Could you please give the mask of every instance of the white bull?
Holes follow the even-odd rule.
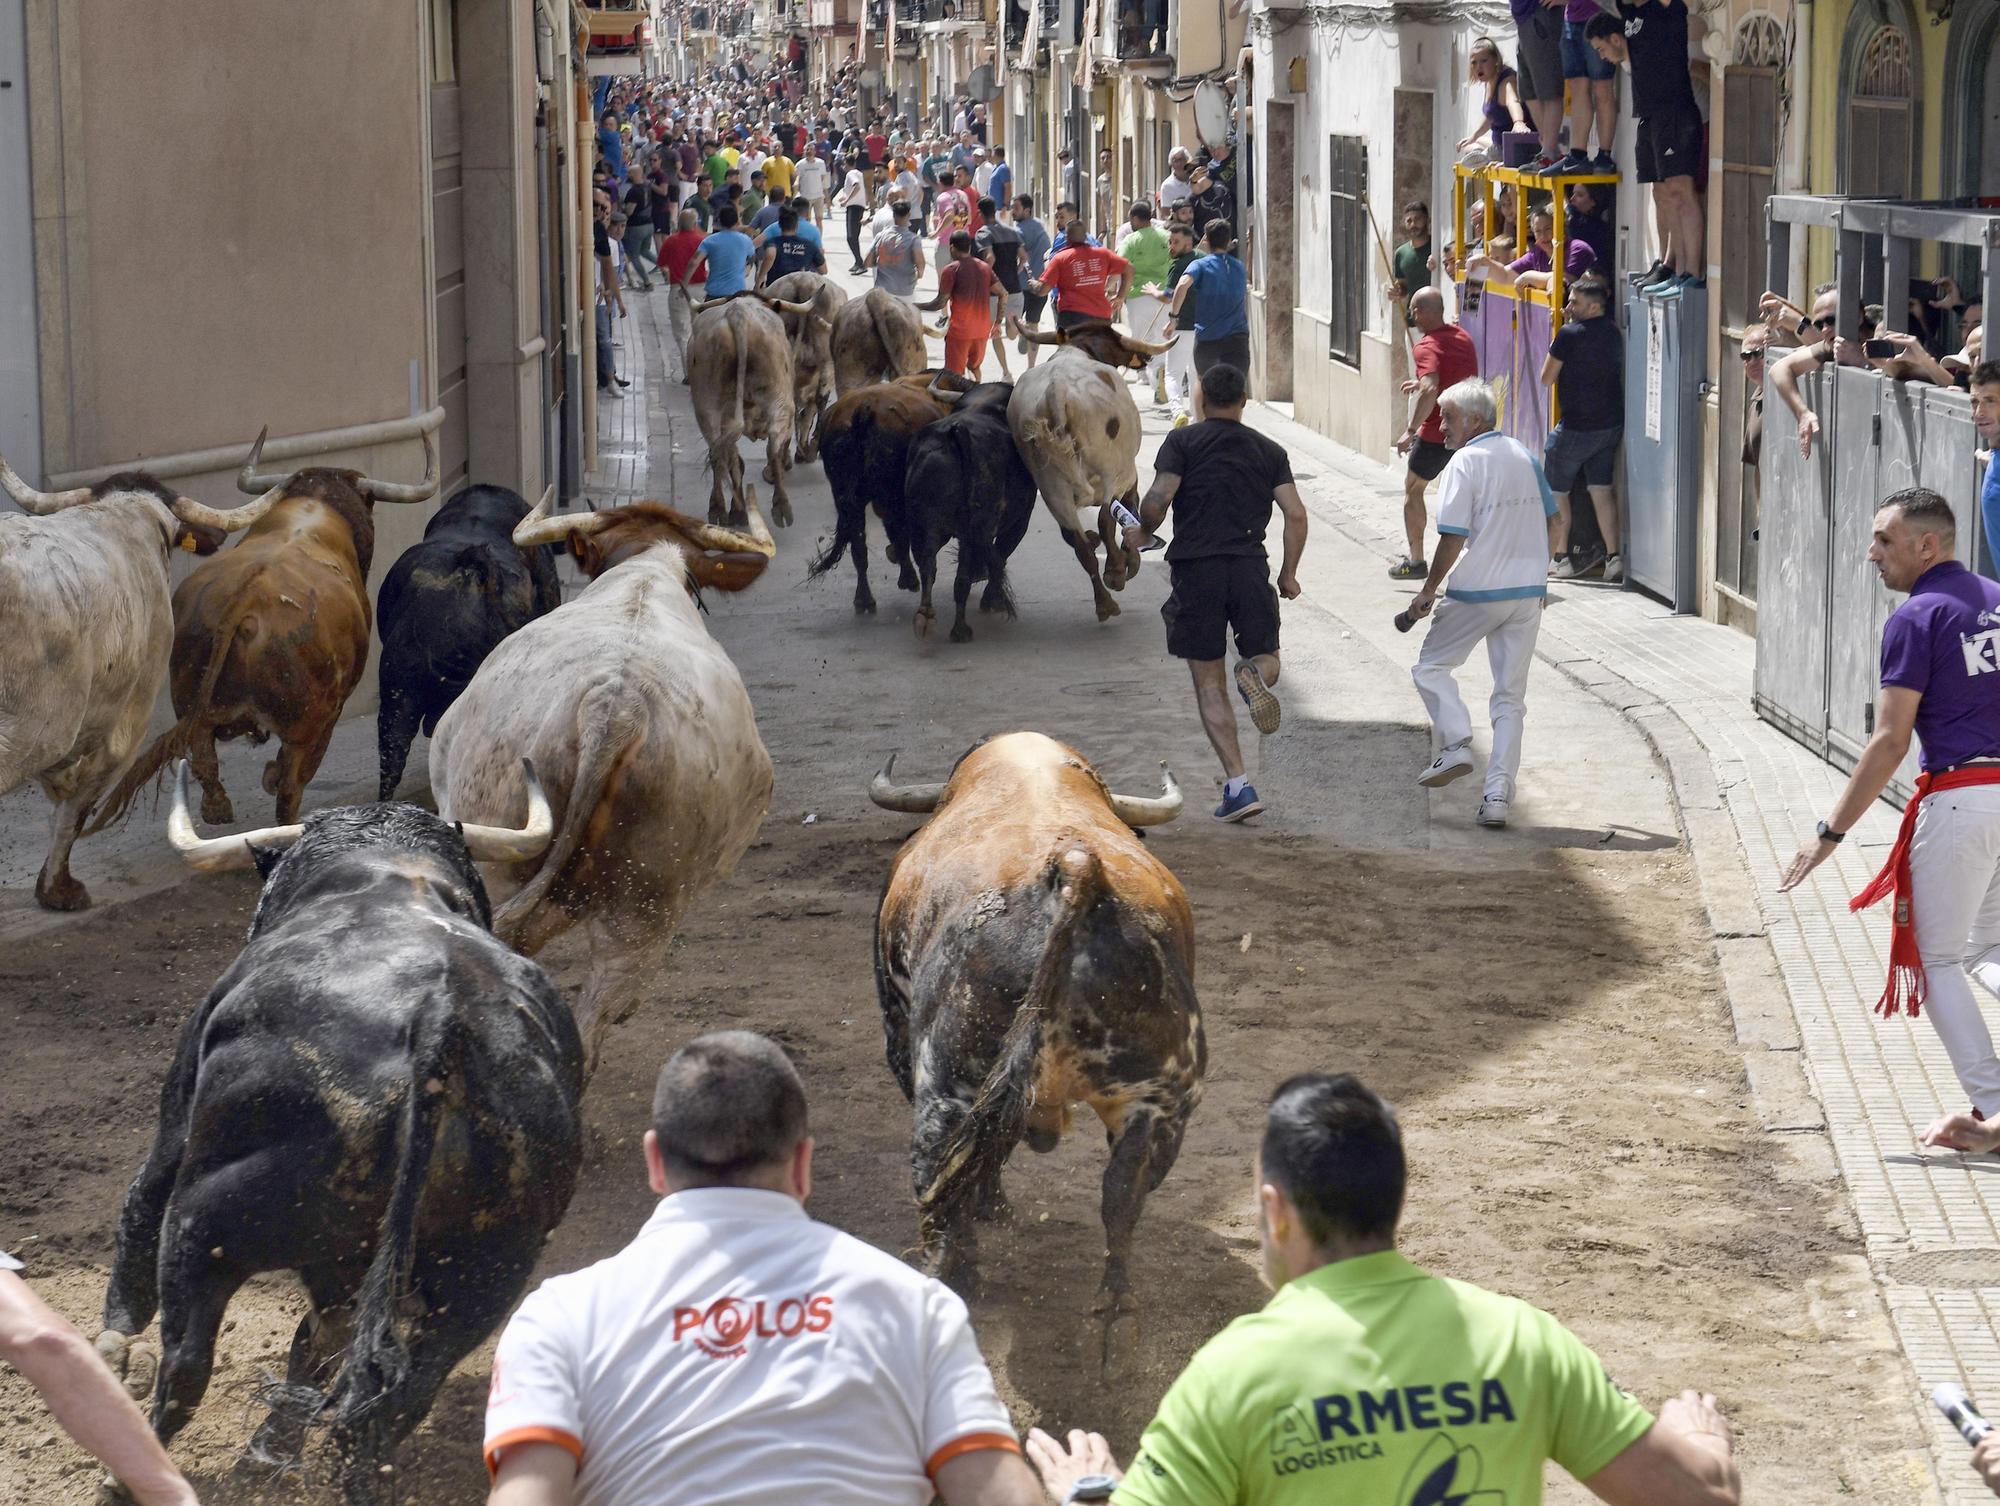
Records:
[[[773,280],[759,296],[779,311],[792,345],[794,372],[794,453],[798,463],[814,462],[818,453],[820,421],[836,396],[835,368],[830,338],[840,311],[849,301],[849,294],[829,278],[809,271],[798,271]],[[804,313],[789,312],[803,303],[809,306]]]
[[[1139,412],[1120,374],[1077,348],[1066,346],[1019,377],[1008,407],[1008,422],[1020,451],[1047,507],[1091,579],[1097,617],[1104,621],[1121,609],[1106,589],[1120,590],[1139,565],[1138,553],[1125,550],[1109,503],[1115,497],[1137,510],[1137,460],[1141,437]],[[1101,578],[1095,551],[1101,539],[1107,558]],[[1097,507],[1096,519],[1085,519],[1084,509]]]
[[[233,512],[219,512],[178,494],[144,472],[121,473],[93,487],[46,494],[28,486],[0,458],[0,483],[28,515],[0,515],[0,796],[36,779],[55,807],[50,850],[34,887],[38,904],[53,910],[88,908],[91,896],[69,870],[70,851],[94,803],[130,763],[144,736],[152,707],[166,677],[175,632],[167,560],[172,548],[212,554],[226,533],[250,526],[277,498],[276,490]]]
[[[528,956],[579,922],[590,938],[590,976],[575,1015],[593,1069],[607,1028],[630,1012],[661,968],[679,917],[703,891],[732,872],[760,826],[772,791],[772,767],[737,669],[705,628],[693,591],[702,586],[738,591],[756,579],[775,552],[752,493],[748,498],[749,534],[704,524],[655,502],[547,519],[540,507],[513,531],[520,548],[564,541],[592,583],[575,598],[502,639],[437,726],[428,757],[438,812],[447,819],[486,825],[499,813],[525,814],[529,799],[521,760],[532,760],[554,812],[556,833],[544,855],[489,870],[495,935]]]
[[[777,308],[806,313],[812,304],[764,306],[752,296],[707,302],[699,307],[688,342],[687,371],[697,422],[709,453],[711,488],[708,521],[740,528],[747,525],[743,462],[737,448],[741,439],[765,440],[767,453],[764,475],[773,485],[772,522],[785,527],[794,520],[785,481],[794,433],[794,366],[791,345]],[[725,475],[731,496],[726,514],[722,503]]]

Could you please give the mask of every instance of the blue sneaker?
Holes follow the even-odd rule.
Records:
[[[1214,810],[1214,818],[1225,823],[1235,823],[1262,812],[1264,808],[1253,786],[1246,784],[1238,794],[1231,796],[1225,793],[1222,803]]]

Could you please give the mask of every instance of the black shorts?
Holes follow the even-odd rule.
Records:
[[[1058,308],[1055,318],[1055,328],[1060,329],[1067,329],[1087,324],[1103,325],[1107,322],[1102,315],[1080,312],[1074,312]]]
[[[1279,645],[1279,608],[1277,594],[1270,580],[1268,561],[1261,555],[1211,556],[1170,563],[1171,593],[1160,610],[1167,629],[1167,649],[1172,656],[1189,660],[1219,660],[1225,656],[1228,631],[1233,628],[1236,648],[1240,658],[1277,653]]]
[[[1442,442],[1418,438],[1408,455],[1408,471],[1427,482],[1437,478],[1450,460],[1451,450]]]
[[[1024,295],[1024,308],[1022,316],[1024,322],[1031,324],[1039,324],[1048,304],[1049,294],[1045,292],[1038,294],[1028,290]]]
[[[1655,183],[1676,177],[1698,178],[1703,149],[1704,127],[1699,112],[1690,107],[1645,117],[1638,122],[1636,146],[1637,175],[1640,183]]]
[[[1192,363],[1198,377],[1203,376],[1214,366],[1222,364],[1233,365],[1247,377],[1249,373],[1250,357],[1249,337],[1247,332],[1211,340],[1196,340],[1192,352]]]

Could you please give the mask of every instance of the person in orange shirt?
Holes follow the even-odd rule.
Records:
[[[962,229],[952,234],[949,242],[951,262],[940,271],[938,293],[932,300],[914,305],[920,310],[936,309],[950,303],[950,318],[946,333],[945,369],[979,380],[984,351],[993,331],[993,296],[997,280],[989,264],[972,256],[972,237]]]
[[[1038,294],[1053,292],[1057,295],[1056,325],[1060,329],[1087,322],[1110,322],[1124,305],[1131,278],[1131,264],[1117,253],[1084,242],[1080,221],[1071,226],[1072,233],[1065,247],[1048,257],[1041,279],[1029,283],[1028,291]]]

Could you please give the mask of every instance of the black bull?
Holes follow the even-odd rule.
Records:
[[[376,599],[380,637],[378,741],[381,801],[393,798],[419,724],[428,736],[497,642],[527,622],[561,605],[561,589],[554,565],[545,549],[522,550],[512,543],[511,532],[531,511],[524,497],[505,487],[477,485],[461,489],[428,521],[424,537],[399,557],[384,579]]]
[[[187,1422],[208,1386],[223,1312],[238,1287],[258,1272],[297,1271],[311,1302],[291,1346],[285,1398],[257,1434],[252,1453],[269,1461],[297,1457],[308,1421],[327,1423],[347,1502],[359,1506],[389,1498],[383,1467],[425,1414],[449,1371],[490,1333],[521,1294],[548,1233],[566,1210],[580,1163],[581,1046],[573,1020],[546,974],[491,936],[489,901],[464,843],[453,828],[415,807],[375,805],[317,813],[283,856],[257,855],[268,877],[244,950],[185,1024],[162,1091],[157,1141],[124,1201],[100,1347],[114,1358],[160,1309],[160,1367],[151,1421],[164,1440]]]
[[[903,492],[906,535],[922,593],[914,624],[921,635],[935,619],[932,595],[939,551],[949,539],[959,543],[953,594],[956,614],[949,640],[958,644],[974,637],[965,616],[972,583],[985,579],[980,610],[1015,612],[1005,573],[1007,563],[1025,535],[1035,510],[1036,485],[1018,451],[1006,415],[1013,384],[997,382],[978,385],[961,396],[954,413],[922,429],[911,439]]]

